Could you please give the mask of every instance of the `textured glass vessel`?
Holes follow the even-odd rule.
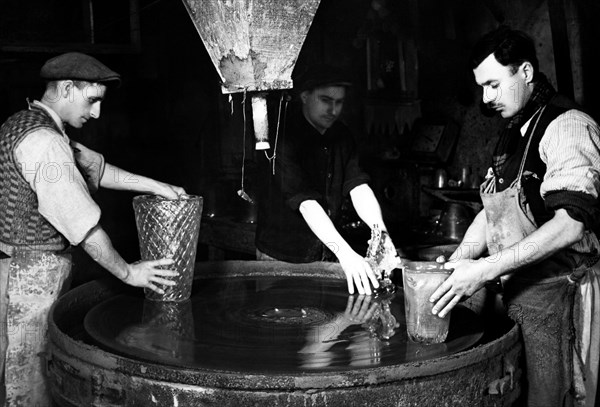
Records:
[[[432,313],[433,303],[429,302],[430,297],[447,278],[453,270],[444,269],[442,265],[436,262],[414,261],[408,261],[404,263],[403,274],[403,280],[407,334],[412,341],[428,344],[441,343],[445,341],[448,334],[451,312],[442,318]]]
[[[178,276],[170,278],[177,283],[173,286],[162,286],[165,294],[159,294],[149,289],[144,289],[146,298],[150,300],[163,301],[184,301],[190,298],[203,202],[203,198],[198,196],[188,196],[184,198],[173,200],[151,195],[134,196],[133,203],[136,220],[141,256],[142,260],[154,260],[164,258],[172,258],[175,263],[164,267],[179,272]]]

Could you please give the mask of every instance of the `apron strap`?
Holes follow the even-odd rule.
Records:
[[[524,170],[525,163],[535,130],[544,111],[547,105],[545,105],[535,114],[536,116],[535,121],[533,126],[529,132],[528,130],[529,136],[525,150],[521,161],[519,171],[516,180],[516,186],[519,190],[521,186],[521,178],[523,174]]]

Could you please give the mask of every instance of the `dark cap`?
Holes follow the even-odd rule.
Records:
[[[52,58],[43,65],[40,71],[40,75],[43,79],[50,80],[81,80],[96,83],[103,83],[112,82],[117,85],[120,84],[120,75],[107,67],[95,58],[85,54],[76,52],[70,52]]]
[[[349,75],[346,71],[341,68],[324,64],[319,64],[317,65],[312,65],[300,73],[293,79],[295,84],[294,88],[299,92],[307,90],[312,90],[319,87],[328,86],[352,86]]]

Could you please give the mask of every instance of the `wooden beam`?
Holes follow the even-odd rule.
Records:
[[[82,0],[82,22],[86,38],[87,41],[93,44],[95,41],[94,22],[93,5],[92,0]]]
[[[140,11],[139,0],[130,0],[130,42],[132,46],[136,51],[141,52],[141,36]]]
[[[574,98],[574,90],[572,73],[569,41],[565,10],[563,0],[548,0],[548,4],[553,46],[558,91],[566,96]]]

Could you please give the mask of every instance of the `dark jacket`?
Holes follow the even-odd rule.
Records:
[[[259,191],[257,225],[255,244],[259,250],[279,260],[298,263],[323,260],[324,247],[308,226],[299,211],[300,204],[307,200],[316,200],[323,208],[335,224],[339,217],[344,197],[354,188],[369,181],[369,176],[360,169],[354,139],[348,127],[338,121],[322,135],[304,118],[303,113],[299,110],[285,123],[285,132],[280,136],[276,150],[275,167],[275,176],[265,157],[263,188]]]

